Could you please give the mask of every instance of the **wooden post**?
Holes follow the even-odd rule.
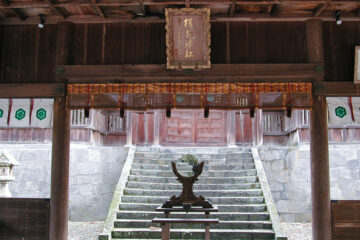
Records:
[[[308,20],[306,23],[306,31],[307,45],[307,49],[308,59],[309,63],[318,63],[319,65],[320,66],[324,64],[323,40],[323,27],[322,20],[318,19],[311,19],[313,20]],[[319,81],[324,81],[324,72],[321,68],[317,68],[320,69],[316,71],[322,71],[321,77],[315,79]]]
[[[154,109],[154,134],[153,132],[154,138],[153,145],[154,147],[158,147],[160,144],[160,123],[162,114],[161,110],[156,109],[155,111]]]
[[[126,133],[126,145],[128,146],[132,146],[132,133],[133,135],[132,126],[132,112],[131,110],[127,110],[126,117],[127,132]]]
[[[227,141],[228,147],[236,147],[236,132],[235,111],[233,110],[229,110],[227,114],[227,120],[228,122],[227,127],[228,125],[227,132]]]
[[[52,138],[52,155],[51,178],[50,222],[50,239],[63,240],[67,240],[68,232],[68,223],[69,171],[70,132],[70,111],[66,111],[66,97],[57,97],[54,101],[54,114]],[[71,43],[73,27],[73,23],[58,23],[57,35],[56,62],[58,64],[67,64],[71,63],[70,57],[71,49]]]
[[[331,219],[330,196],[329,158],[328,145],[328,132],[327,111],[326,98],[323,96],[313,96],[313,106],[311,111],[310,124],[310,128],[311,168],[311,181],[312,203],[312,222],[313,240],[318,240],[331,239]]]
[[[50,212],[50,239],[67,240],[68,232],[68,202],[69,192],[68,194],[69,186],[69,161],[70,139],[70,111],[66,111],[66,102],[65,97],[57,97],[54,102],[54,117],[52,139],[52,156],[51,179],[51,189]]]
[[[313,96],[313,105],[310,114],[310,139],[311,161],[311,181],[312,203],[312,222],[313,240],[318,240],[331,239],[331,219],[330,196],[329,158],[328,143],[328,132],[327,111],[326,98],[323,96]],[[323,64],[324,60],[323,51],[323,30],[322,21],[318,19],[306,21],[308,56],[308,61],[311,63],[316,63]],[[320,81],[324,81],[324,73],[320,79]]]

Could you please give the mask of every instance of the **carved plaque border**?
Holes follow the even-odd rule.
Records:
[[[174,9],[168,8],[165,9],[166,21],[166,48],[167,58],[167,69],[203,69],[210,68],[211,64],[210,59],[210,53],[211,51],[210,46],[211,42],[210,23],[210,8],[204,8],[198,9],[190,8]],[[201,45],[202,49],[202,59],[200,60],[179,61],[174,59],[174,35],[173,22],[174,16],[180,16],[189,16],[199,15],[203,16],[204,20],[202,24],[204,24],[203,29],[206,31],[203,31],[203,41]]]

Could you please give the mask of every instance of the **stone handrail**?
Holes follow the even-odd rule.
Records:
[[[275,232],[275,239],[278,240],[287,240],[287,237],[283,234],[281,225],[277,210],[274,202],[272,196],[271,192],[263,166],[258,152],[257,148],[251,148],[252,153],[257,172],[261,186],[267,208],[270,215],[270,219],[272,223],[274,234]]]

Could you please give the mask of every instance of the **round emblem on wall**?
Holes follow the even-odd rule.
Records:
[[[0,118],[4,117],[3,116],[3,111],[4,110],[0,109]]]

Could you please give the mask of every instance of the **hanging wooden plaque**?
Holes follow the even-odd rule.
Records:
[[[187,8],[181,9],[165,9],[166,19],[166,23],[167,67],[169,69],[187,69],[206,68],[210,68],[210,9],[208,8],[199,9]]]

